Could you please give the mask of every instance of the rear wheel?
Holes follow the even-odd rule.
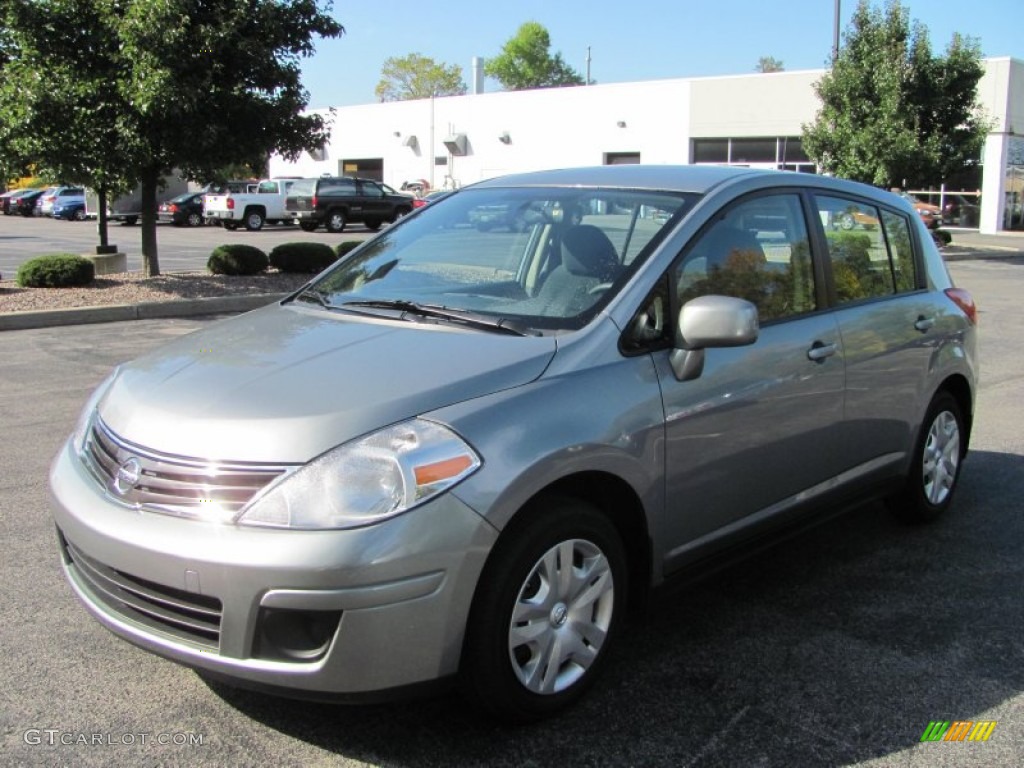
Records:
[[[313,232],[318,228],[318,224],[316,222],[308,221],[302,221],[298,224],[302,230],[306,232]]]
[[[80,208],[74,211],[73,216],[74,221],[84,221],[86,218],[86,214],[84,209]]]
[[[464,691],[475,704],[508,722],[528,722],[560,711],[581,696],[599,674],[624,614],[626,589],[626,559],[619,535],[608,519],[589,503],[566,497],[547,497],[506,530],[482,573],[467,626],[461,674]]]
[[[229,222],[225,221],[222,226],[227,230],[232,231],[237,231],[239,224],[236,222]]]
[[[957,486],[962,461],[966,452],[966,436],[961,408],[955,399],[946,391],[937,394],[930,405],[921,428],[906,485],[903,489],[888,500],[890,511],[900,520],[913,523],[928,522],[940,516],[950,505]]]
[[[251,210],[246,212],[245,219],[245,226],[248,231],[258,231],[262,229],[264,222],[264,218],[263,213],[257,210]]]
[[[325,226],[328,232],[335,233],[341,233],[345,228],[347,221],[346,217],[343,211],[339,210],[334,210],[329,212],[325,221]]]
[[[193,212],[188,214],[187,219],[187,225],[190,227],[197,227],[202,225],[203,221],[201,214],[197,212]]]
[[[841,229],[845,231],[853,230],[855,223],[853,216],[849,213],[844,213],[840,215],[838,222]]]
[[[370,218],[364,221],[364,225],[368,230],[373,231],[378,231],[382,225],[382,221],[378,219]]]

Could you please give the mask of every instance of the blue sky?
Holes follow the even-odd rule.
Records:
[[[600,83],[750,73],[762,55],[780,59],[787,70],[824,68],[832,45],[835,1],[829,0],[643,0],[636,2],[597,0],[427,0],[387,4],[377,2],[334,0],[332,13],[347,30],[338,40],[318,41],[316,54],[303,62],[303,83],[310,93],[310,107],[343,106],[375,102],[374,92],[385,58],[417,52],[443,63],[461,65],[468,84],[472,56],[493,57],[524,21],[535,20],[545,26],[552,37],[552,52],[557,52],[580,73],[585,75],[587,46],[591,48],[591,76]],[[1024,1],[1010,0],[902,0],[913,18],[927,25],[935,54],[941,54],[955,31],[979,39],[983,55],[1024,57]],[[845,30],[857,2],[841,0],[841,30]],[[488,80],[486,90],[501,90],[497,84]]]

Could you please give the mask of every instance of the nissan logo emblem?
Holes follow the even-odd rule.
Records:
[[[118,494],[123,496],[135,487],[141,477],[142,471],[140,461],[136,458],[132,457],[123,462],[119,467],[114,477],[113,484],[113,488]]]

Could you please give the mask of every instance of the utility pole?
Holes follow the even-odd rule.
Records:
[[[832,58],[833,66],[838,58],[839,49],[840,31],[840,0],[835,0],[834,7],[834,22],[833,35]]]
[[[587,46],[586,69],[586,85],[591,85],[591,46]]]

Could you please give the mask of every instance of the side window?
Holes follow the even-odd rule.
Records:
[[[912,246],[909,223],[904,216],[887,211],[882,211],[882,220],[889,249],[897,292],[907,292],[915,290],[918,286],[916,263]]]
[[[355,184],[349,179],[337,178],[335,179],[323,179],[320,181],[318,193],[337,197],[340,196],[355,196]]]
[[[762,323],[814,311],[817,307],[807,228],[799,196],[795,194],[780,194],[752,198],[730,208],[693,242],[674,269],[672,277],[680,305],[698,296],[712,294],[734,296],[748,300],[756,306]]]
[[[368,197],[374,197],[381,198],[385,196],[384,191],[377,185],[371,182],[360,182],[361,188],[362,188],[361,195]]]
[[[896,290],[893,271],[879,210],[873,206],[847,199],[818,196],[816,202],[825,233],[837,299],[841,303],[893,295]],[[904,228],[905,252],[909,255],[909,234]]]

